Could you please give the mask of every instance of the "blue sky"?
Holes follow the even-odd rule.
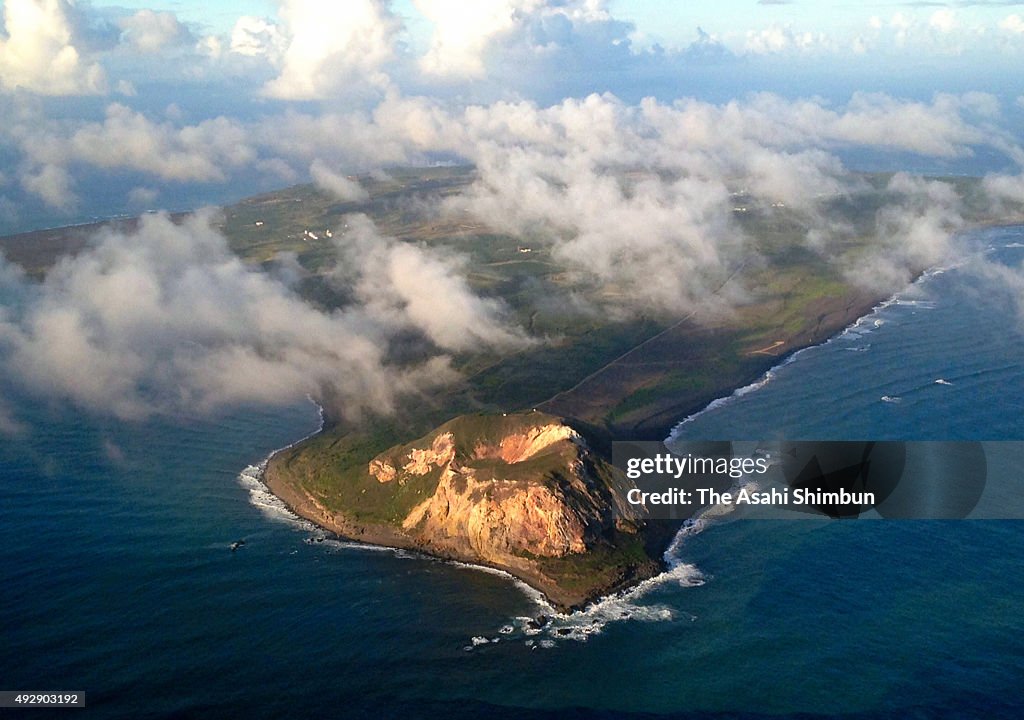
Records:
[[[674,0],[610,0],[606,6],[614,16],[635,23],[639,34],[650,41],[672,46],[692,42],[697,26],[716,34],[737,34],[775,24],[789,24],[799,29],[849,37],[863,31],[874,16],[888,22],[896,13],[926,21],[939,11],[952,12],[959,24],[995,26],[1007,16],[1024,9],[1024,2],[940,2],[835,2],[805,1],[760,2],[753,0],[682,1]],[[174,12],[184,21],[195,23],[216,32],[228,32],[241,15],[276,17],[280,5],[274,0],[220,0],[216,2],[203,2],[196,0],[176,0],[169,2],[142,0],[121,0],[115,3],[93,2],[97,6],[109,5],[137,10],[146,8]],[[395,0],[391,5],[395,12],[410,21],[411,30],[422,37],[429,32],[429,27],[412,0]]]
[[[615,0],[343,0],[118,1],[2,0],[4,32],[0,37],[0,108],[7,123],[0,131],[0,230],[154,207],[186,208],[310,178],[312,167],[363,171],[391,163],[467,159],[461,144],[479,139],[451,137],[445,124],[466,124],[465,113],[502,115],[526,102],[524,114],[570,112],[572,104],[600,94],[625,118],[645,117],[646,103],[734,105],[757,117],[764,93],[786,101],[783,137],[803,126],[811,102],[817,125],[810,144],[844,162],[931,172],[1006,171],[1008,139],[985,142],[994,127],[1012,132],[1024,115],[1024,3],[901,3]],[[907,123],[905,140],[892,144],[880,124],[864,139],[829,114],[849,112]],[[940,152],[921,148],[912,131],[928,113],[942,116]]]

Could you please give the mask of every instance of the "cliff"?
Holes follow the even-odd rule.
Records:
[[[513,414],[461,416],[415,441],[386,450],[364,465],[341,472],[342,483],[333,483],[334,492],[318,492],[316,478],[308,472],[317,466],[299,453],[287,451],[270,460],[266,483],[297,512],[345,537],[373,543],[415,549],[440,557],[486,565],[508,571],[545,593],[554,604],[567,609],[659,573],[664,531],[653,529],[624,499],[629,482],[598,454],[581,431],[565,420],[537,412]]]

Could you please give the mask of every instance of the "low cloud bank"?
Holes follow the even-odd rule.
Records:
[[[499,304],[475,298],[457,274],[458,264],[425,249],[382,238],[365,219],[357,220],[358,236],[339,258],[362,302],[330,313],[313,308],[279,280],[246,266],[230,252],[224,238],[210,227],[210,213],[202,213],[178,226],[164,215],[146,216],[136,233],[102,232],[90,249],[53,267],[41,284],[29,283],[16,267],[0,263],[0,363],[7,378],[40,395],[67,399],[87,409],[126,419],[142,419],[154,414],[206,411],[241,402],[289,403],[309,394],[348,418],[393,412],[399,399],[454,379],[445,351],[519,343],[521,335],[503,325]],[[438,348],[433,355],[415,363],[395,363],[386,356],[389,339],[409,329],[423,332]],[[443,293],[448,304],[439,306],[428,301],[430,291]],[[16,421],[9,413],[0,413],[4,427],[12,428]]]
[[[761,95],[719,105],[693,100],[628,104],[607,93],[545,106],[527,101],[463,106],[390,92],[372,111],[311,115],[290,111],[247,124],[221,117],[186,126],[171,116],[156,120],[115,103],[101,122],[50,122],[23,107],[0,132],[0,141],[22,151],[20,184],[57,208],[74,202],[74,170],[82,166],[139,172],[167,182],[218,181],[249,168],[282,167],[281,174],[307,171],[319,186],[344,201],[366,199],[366,191],[345,173],[452,156],[476,165],[478,176],[464,194],[444,199],[418,198],[432,212],[474,217],[490,228],[543,244],[562,267],[569,297],[585,294],[593,310],[624,319],[658,313],[668,316],[720,317],[750,296],[733,278],[760,260],[743,221],[748,210],[783,209],[808,230],[791,239],[834,263],[838,272],[875,292],[891,292],[950,252],[952,235],[965,225],[963,204],[951,184],[898,174],[888,184],[885,202],[855,226],[832,213],[833,204],[857,198],[866,182],[847,172],[836,153],[851,148],[907,152],[937,158],[967,157],[982,147],[1020,158],[1021,151],[999,127],[1000,105],[988,95],[938,96],[930,103],[908,102],[878,95],[857,95],[846,106]],[[508,321],[503,305],[471,292],[460,256],[381,236],[367,217],[349,216],[347,233],[336,233],[338,264],[332,277],[353,304],[329,314],[307,305],[283,281],[243,266],[202,215],[179,226],[160,216],[145,218],[137,234],[104,233],[90,250],[55,267],[40,286],[29,284],[6,266],[0,348],[5,370],[36,392],[59,395],[90,408],[129,418],[244,401],[285,402],[306,394],[329,399],[341,413],[390,412],[400,397],[452,379],[448,355],[480,348],[514,349],[532,341]],[[396,363],[388,346],[411,332],[432,349],[418,364]],[[991,177],[985,185],[990,201],[1008,203],[1024,199],[1019,176]],[[850,240],[867,232],[878,238],[874,250],[852,259],[844,252]],[[278,277],[302,274],[293,261]]]

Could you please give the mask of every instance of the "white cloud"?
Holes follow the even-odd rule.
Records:
[[[5,132],[8,141],[21,152],[21,184],[25,189],[44,200],[50,207],[65,210],[75,206],[74,177],[83,166],[105,170],[143,172],[163,180],[177,182],[224,182],[236,169],[261,166],[258,150],[249,143],[250,128],[238,122],[219,117],[192,125],[179,126],[171,121],[154,121],[122,104],[113,103],[107,106],[104,122],[51,122],[27,108],[10,113],[8,123],[0,132],[0,143]]]
[[[413,292],[424,292],[430,283],[441,282],[437,290],[458,290],[444,265],[433,264],[426,252],[407,254],[399,244],[391,245],[392,265],[413,256],[409,266],[389,268],[388,285],[414,308],[408,320],[400,307],[388,318],[358,306],[329,313],[311,307],[269,275],[247,267],[229,251],[225,239],[209,227],[210,217],[201,214],[177,226],[165,216],[144,216],[137,232],[128,235],[105,230],[91,249],[58,264],[38,287],[19,279],[0,258],[0,289],[9,300],[0,314],[0,364],[6,377],[43,396],[68,399],[85,408],[125,418],[143,418],[153,414],[203,411],[240,402],[288,403],[311,395],[347,417],[394,411],[398,398],[454,378],[443,355],[415,365],[393,365],[386,358],[387,339],[408,323],[432,328]],[[438,340],[448,347],[473,339],[446,335],[438,317]]]
[[[730,191],[743,187],[760,202],[783,203],[827,223],[821,199],[848,192],[852,185],[834,151],[841,148],[874,148],[942,158],[966,157],[985,145],[1017,158],[1021,152],[996,124],[1001,116],[998,100],[986,94],[940,95],[928,103],[904,101],[882,95],[856,94],[845,106],[762,94],[718,105],[690,99],[667,104],[649,98],[634,106],[605,94],[543,107],[527,101],[465,107],[389,92],[373,112],[305,114],[290,110],[248,124],[219,118],[183,127],[175,112],[158,121],[113,103],[103,123],[49,123],[27,114],[5,130],[22,149],[32,191],[58,208],[73,203],[71,171],[80,165],[141,172],[175,182],[220,181],[244,170],[271,170],[283,177],[305,168],[319,185],[343,199],[361,200],[367,196],[346,174],[454,155],[476,164],[480,175],[466,196],[450,201],[449,210],[470,211],[494,229],[538,236],[577,286],[595,288],[610,312],[722,310],[734,297],[711,297],[745,257],[746,245],[734,214]],[[408,248],[375,250],[381,277],[413,265]],[[412,296],[391,289],[380,292],[388,307],[420,307]],[[439,343],[447,342],[420,318],[416,327]],[[438,268],[434,260],[420,262],[419,275],[429,276]],[[817,236],[812,245],[825,249],[829,244]]]
[[[0,39],[0,83],[7,89],[20,88],[45,95],[78,95],[103,94],[108,90],[105,72],[98,64],[83,59],[73,40],[72,24],[68,16],[73,6],[70,0],[6,0],[4,4],[4,17],[8,37]]]
[[[938,10],[931,15],[928,21],[929,27],[941,33],[946,34],[950,33],[957,29],[959,25],[956,13],[952,10],[947,8]]]
[[[886,23],[873,17],[867,35],[860,38],[864,47],[883,51],[890,50],[946,55],[960,55],[970,47],[981,48],[990,26],[985,23],[970,23],[967,18],[951,8],[942,8],[926,15],[916,13],[896,12]]]
[[[851,280],[876,292],[888,292],[905,286],[917,274],[950,255],[952,234],[964,226],[960,199],[952,185],[936,181],[929,181],[898,172],[889,183],[886,191],[893,199],[877,212],[874,245],[866,256],[859,256],[853,263],[844,263],[844,274]]]
[[[994,305],[1001,304],[1015,307],[1018,316],[1019,330],[1024,330],[1024,263],[1013,265],[1006,265],[983,258],[976,258],[968,265],[968,269],[988,281],[986,291],[990,303]]]
[[[133,83],[124,79],[120,79],[116,85],[116,90],[117,94],[127,97],[136,97],[138,93]]]
[[[335,243],[341,256],[336,277],[346,284],[354,284],[356,294],[368,315],[391,327],[409,327],[420,331],[443,350],[458,351],[517,347],[527,342],[521,332],[510,329],[504,319],[504,307],[499,301],[475,296],[462,275],[464,259],[381,236],[369,218],[364,215],[345,216],[345,230],[336,236]]]
[[[327,4],[310,0],[282,0],[280,14],[288,44],[283,56],[280,75],[264,87],[264,92],[271,97],[296,100],[320,98],[347,86],[367,84],[378,87],[386,84],[388,78],[383,69],[384,64],[393,57],[395,37],[401,25],[383,0],[354,0]]]
[[[806,52],[831,48],[831,41],[827,36],[821,33],[794,30],[791,26],[784,26],[774,25],[758,31],[747,31],[744,48],[745,52],[753,54],[774,54],[790,52]]]
[[[26,190],[42,199],[50,207],[63,211],[68,211],[74,208],[79,200],[73,190],[73,181],[68,171],[62,166],[51,164],[45,164],[35,171],[26,173],[20,181]]]
[[[420,70],[428,81],[480,81],[487,78],[504,88],[523,86],[565,71],[567,67],[621,67],[642,56],[632,52],[631,38],[637,34],[633,24],[614,19],[607,10],[604,0],[483,0],[469,4],[452,0],[415,0],[416,6],[433,26],[429,48],[419,60]],[[702,51],[719,49],[707,38]],[[649,52],[644,59],[654,57]]]
[[[135,187],[129,193],[129,203],[134,207],[146,209],[151,209],[156,202],[160,194],[158,190],[154,188],[144,187]]]
[[[222,58],[224,51],[223,42],[220,37],[213,35],[208,35],[200,38],[196,43],[195,50],[200,56],[215,60]]]
[[[369,195],[357,180],[349,178],[332,170],[318,158],[310,165],[310,173],[316,185],[342,201],[359,201],[367,199]]]
[[[157,12],[145,9],[123,19],[119,23],[124,32],[123,41],[138,51],[144,53],[156,53],[168,47],[187,43],[192,40],[191,34],[172,12]]]
[[[1024,35],[1024,19],[1018,14],[1011,14],[1000,21],[999,28],[1013,34]]]
[[[230,41],[230,50],[235,53],[253,57],[264,56],[278,61],[287,46],[287,41],[282,35],[278,26],[263,18],[248,16],[242,16],[236,22],[232,30]]]
[[[435,25],[429,50],[420,60],[421,67],[429,74],[474,77],[482,76],[485,70],[483,52],[495,35],[511,30],[516,24],[516,14],[530,4],[528,0],[480,0],[468,3],[457,0],[415,0],[416,7]]]
[[[177,128],[169,123],[157,123],[123,105],[115,103],[108,106],[104,123],[87,123],[63,141],[50,137],[34,149],[37,156],[41,154],[52,162],[67,162],[71,160],[88,163],[96,167],[141,170],[162,178],[181,182],[194,181],[216,181],[225,179],[228,170],[252,162],[257,156],[247,141],[245,129],[238,123],[222,118],[204,121],[196,125]]]
[[[844,106],[764,94],[720,104],[689,100],[628,104],[608,94],[569,99],[546,107],[526,101],[464,107],[391,91],[374,111],[304,115],[293,110],[248,123],[219,119],[181,126],[183,110],[171,108],[158,121],[114,103],[101,123],[48,122],[12,111],[0,135],[23,149],[24,186],[58,208],[74,201],[71,171],[78,165],[136,171],[178,182],[223,180],[234,170],[274,166],[308,168],[316,183],[345,199],[363,199],[367,193],[344,172],[426,158],[432,153],[463,157],[477,166],[479,177],[464,196],[448,199],[445,210],[472,213],[493,230],[528,234],[563,269],[568,294],[586,287],[598,313],[727,313],[744,293],[726,281],[745,263],[756,262],[735,210],[734,189],[743,188],[754,204],[783,203],[820,225],[808,244],[827,256],[834,246],[826,234],[848,231],[829,224],[826,202],[854,188],[833,152],[840,147],[868,147],[947,158],[967,156],[977,146],[1007,144],[1009,138],[989,125],[999,119],[999,103],[989,95],[938,96],[928,103],[901,101],[882,95],[856,95]],[[285,284],[242,266],[203,217],[180,227],[159,216],[145,219],[137,235],[107,233],[92,250],[58,265],[38,291],[25,291],[24,305],[0,318],[2,369],[41,393],[55,392],[83,405],[125,417],[247,400],[285,402],[309,392],[353,413],[393,408],[399,395],[419,388],[430,371],[451,379],[443,356],[415,368],[392,366],[384,350],[395,337],[421,333],[440,354],[488,346],[508,349],[526,342],[499,303],[474,295],[465,279],[463,259],[437,250],[382,237],[366,218],[349,217],[349,233],[336,233],[339,258],[334,278],[357,303],[334,313],[319,312],[299,300]],[[858,264],[852,279],[875,288],[892,289],[947,250],[949,234],[962,224],[956,197],[948,186],[897,176],[888,189],[898,199],[878,213],[876,230],[884,241],[880,253]],[[132,192],[132,201],[147,205],[156,197],[149,181]],[[989,184],[1008,196],[1021,189],[1009,179]],[[303,271],[291,258],[281,274],[297,278]]]
[[[1015,175],[998,174],[987,176],[984,181],[984,185],[987,195],[997,203],[1008,201],[1012,203],[1024,203],[1024,175]]]

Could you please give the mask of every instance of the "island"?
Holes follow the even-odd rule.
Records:
[[[367,198],[343,202],[310,184],[250,198],[224,208],[216,222],[235,253],[251,265],[274,273],[287,263],[299,295],[324,310],[344,309],[353,300],[331,279],[349,215],[366,214],[384,236],[460,255],[471,290],[504,305],[512,324],[537,341],[504,350],[481,346],[453,353],[449,360],[459,379],[415,397],[394,413],[349,418],[333,411],[328,388],[318,402],[326,409],[323,431],[272,456],[263,480],[295,513],[342,537],[505,570],[542,592],[562,611],[576,608],[662,572],[664,554],[679,524],[649,519],[623,501],[628,484],[608,460],[613,440],[664,440],[680,420],[759,378],[796,351],[824,341],[867,314],[896,289],[870,291],[854,284],[838,269],[871,251],[874,213],[889,199],[888,175],[861,175],[857,193],[823,201],[828,216],[852,229],[828,257],[804,241],[815,219],[781,204],[761,202],[736,188],[734,224],[750,239],[751,259],[723,281],[721,290],[741,288],[728,313],[700,317],[653,311],[629,315],[579,311],[579,306],[607,304],[615,288],[571,286],[577,308],[551,300],[567,297],[568,273],[543,237],[510,235],[466,215],[422,211],[468,190],[477,176],[473,167],[392,168],[387,175],[359,177]],[[34,277],[41,277],[60,255],[82,251],[94,226],[36,232],[0,239],[0,250]],[[944,178],[961,196],[969,222],[1020,221],[1020,208],[994,219],[981,197],[977,178]],[[388,351],[400,362],[418,363],[435,351],[427,338],[411,336]]]

